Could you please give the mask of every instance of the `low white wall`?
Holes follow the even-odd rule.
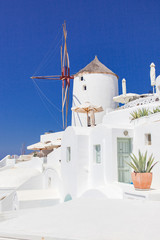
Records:
[[[18,188],[17,190],[22,190],[37,189],[43,189],[44,187],[44,178],[43,173],[40,173],[39,175],[32,177]]]
[[[4,167],[5,165],[6,167],[6,162],[9,157],[10,159],[10,155],[7,155],[7,156],[3,158],[0,162],[0,168]]]
[[[131,113],[135,112],[133,111],[138,111],[138,109],[144,109],[142,108],[148,109],[151,111],[155,108],[159,106],[160,106],[160,103],[158,102],[155,102],[147,104],[138,106],[137,106],[124,109],[118,109],[114,111],[105,114],[105,115],[103,119],[103,124],[105,124],[117,127],[127,127],[134,126],[140,123],[140,124],[143,123],[144,119],[145,118],[140,118],[135,121],[131,121],[132,118]],[[156,118],[156,114],[153,114],[149,116],[147,120],[147,122],[151,120],[148,119],[155,118]],[[160,113],[157,113],[157,115],[160,115]]]
[[[4,198],[2,201],[0,201],[1,212],[8,211],[17,211],[19,208],[19,204],[17,195],[16,191],[14,191]]]
[[[27,201],[29,200],[25,201],[21,201],[19,204],[19,208],[21,209],[25,209],[38,208],[49,207],[55,205],[57,205],[59,203],[59,199],[50,199],[40,200],[36,199],[38,200],[35,200],[31,201],[33,200]]]
[[[17,167],[24,168],[33,168],[38,170],[42,172],[43,168],[43,158],[35,157],[34,156],[31,160],[27,161],[23,161],[16,164]]]
[[[60,132],[51,133],[45,134],[40,136],[40,141],[44,142],[49,141],[57,140],[57,138],[62,138],[64,132],[62,131]]]

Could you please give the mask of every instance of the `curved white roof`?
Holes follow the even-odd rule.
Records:
[[[1,171],[0,172],[0,188],[16,188],[20,186],[22,184],[28,180],[32,177],[37,175],[41,173],[37,170],[32,168],[21,168],[14,167],[12,168]]]

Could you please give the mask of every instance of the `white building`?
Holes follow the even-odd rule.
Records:
[[[152,226],[156,234],[154,239],[159,239],[159,228],[154,225],[159,221],[160,216],[156,209],[159,209],[158,203],[154,202],[160,200],[160,164],[157,164],[153,170],[153,178],[151,191],[138,191],[134,189],[131,179],[131,169],[126,163],[131,152],[137,154],[139,149],[143,152],[147,151],[149,156],[152,152],[158,162],[160,158],[159,138],[160,126],[160,110],[159,81],[160,76],[155,80],[156,88],[156,94],[149,94],[137,95],[131,97],[129,102],[118,108],[112,99],[118,94],[118,77],[95,58],[87,67],[78,72],[74,77],[73,105],[79,105],[88,101],[96,105],[102,105],[104,112],[96,114],[96,125],[88,128],[86,114],[72,113],[72,125],[63,132],[46,134],[41,136],[40,143],[47,151],[41,150],[48,156],[43,158],[37,157],[27,161],[15,161],[7,163],[6,158],[2,166],[3,176],[7,177],[7,171],[17,169],[17,173],[22,168],[34,170],[30,177],[21,185],[17,184],[11,189],[16,177],[17,181],[21,183],[22,177],[15,176],[7,187],[16,199],[16,204],[17,208],[10,206],[9,210],[24,209],[31,209],[39,207],[37,211],[34,209],[35,214],[32,223],[33,231],[26,227],[25,224],[32,215],[31,210],[24,212],[20,211],[19,217],[9,222],[11,227],[9,231],[10,236],[22,236],[24,232],[26,237],[28,235],[40,236],[44,231],[47,237],[70,239],[74,238],[81,239],[124,239],[146,239],[150,239],[151,235],[150,228],[147,227],[143,236],[135,234],[139,233],[140,229],[134,232],[133,238],[129,238],[129,230],[122,234],[123,223],[131,230],[128,221],[130,210],[133,218],[129,221],[131,225],[135,224],[135,227],[140,225],[141,220],[137,220],[137,211],[140,215],[141,219],[146,216],[148,209],[156,214],[155,220],[151,214],[148,226]],[[137,119],[132,119],[131,113],[144,108],[148,110],[148,116],[141,117]],[[11,202],[10,192],[8,192],[0,201],[1,211],[7,211],[3,207],[3,201]],[[8,220],[0,226],[1,236],[7,237]],[[96,217],[102,219],[103,229],[98,225],[99,235],[96,234]],[[86,219],[88,228],[83,236],[82,232],[82,228],[78,226]],[[74,218],[76,226],[75,231],[68,230],[69,225],[65,221],[74,224]],[[73,199],[68,205],[62,204],[53,208],[53,205]],[[51,221],[53,216],[57,216],[54,222],[56,228],[52,229]],[[134,203],[125,199],[139,199],[141,201]],[[70,211],[75,211],[76,207],[79,215],[69,214]],[[60,147],[55,148],[56,144],[54,143],[61,139]],[[111,223],[105,232],[104,222]],[[116,227],[116,231],[115,238],[110,237]],[[43,217],[48,225],[44,228],[44,224]],[[95,233],[90,230],[95,226]],[[142,201],[148,200],[144,206]],[[114,217],[114,222],[111,221],[110,217]],[[0,190],[5,190],[4,184]],[[124,98],[129,96],[125,92]],[[51,206],[45,210],[43,207]],[[66,214],[62,218],[62,212]],[[97,214],[100,210],[101,215]],[[95,215],[93,210],[96,210]]]

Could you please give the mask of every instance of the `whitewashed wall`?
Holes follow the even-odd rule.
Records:
[[[93,73],[95,74],[84,74],[83,77],[84,80],[82,82],[80,77],[78,76],[74,78],[73,95],[72,106],[76,106],[83,103],[87,101],[91,102],[93,104],[102,106],[104,110],[104,112],[98,113],[95,115],[95,123],[98,124],[102,122],[102,119],[107,109],[114,109],[117,105],[113,100],[114,96],[118,95],[118,80],[116,76],[109,74],[97,74]],[[72,126],[87,126],[87,118],[86,114],[72,112]],[[87,89],[87,90],[82,89],[85,85]]]
[[[32,177],[24,183],[19,187],[16,189],[21,190],[27,190],[40,189],[44,188],[44,178],[42,173],[39,173],[39,175]],[[29,171],[29,167],[28,169],[25,169]]]
[[[16,191],[13,191],[1,201],[0,202],[0,210],[1,212],[8,211],[6,212],[11,211],[17,211],[19,208],[19,204],[17,195]]]
[[[159,140],[160,126],[159,121],[157,121],[147,124],[148,123],[136,126],[138,127],[135,127],[134,137],[133,148],[133,152],[137,155],[139,149],[143,154],[147,149],[148,155],[148,157],[153,153],[154,158],[155,156],[155,161],[158,161],[158,163],[153,169],[153,174],[152,187],[155,188],[160,188],[160,145]],[[151,135],[151,145],[146,145],[145,136],[145,134],[147,134],[150,133]],[[159,120],[160,120],[160,113],[159,115]]]
[[[70,194],[73,198],[78,196],[82,194],[82,192],[86,190],[88,187],[88,171],[89,165],[88,167],[89,161],[89,136],[90,128],[80,128],[68,127],[65,132],[63,136],[62,147],[62,172],[64,191],[64,197],[68,194]],[[71,161],[69,162],[66,161],[66,149],[67,147],[71,147]]]
[[[62,138],[63,134],[63,131],[59,132],[51,133],[47,133],[40,136],[40,141],[44,142],[49,141],[56,140],[58,138]]]
[[[16,164],[17,167],[24,168],[33,168],[39,170],[41,172],[42,172],[43,166],[43,158],[35,157],[34,156],[31,160],[27,161],[23,161]]]
[[[96,187],[108,183],[113,183],[118,181],[117,150],[117,138],[133,138],[133,129],[131,128],[114,128],[110,126],[106,126],[102,124],[92,129],[90,144],[90,154],[89,152],[90,160],[90,179],[91,185],[92,187]],[[101,163],[99,164],[94,162],[93,159],[94,159],[93,154],[93,146],[97,144],[101,144]],[[126,136],[124,135],[124,131],[128,130],[128,135]]]

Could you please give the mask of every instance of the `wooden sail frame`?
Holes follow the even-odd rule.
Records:
[[[67,126],[68,109],[69,105],[69,97],[70,83],[70,79],[73,79],[74,77],[70,75],[70,68],[69,55],[67,49],[67,36],[66,23],[64,20],[63,28],[64,42],[64,46],[61,46],[61,75],[42,76],[33,76],[30,78],[35,79],[40,79],[57,80],[61,80],[62,82],[62,116],[63,128],[64,130]]]

